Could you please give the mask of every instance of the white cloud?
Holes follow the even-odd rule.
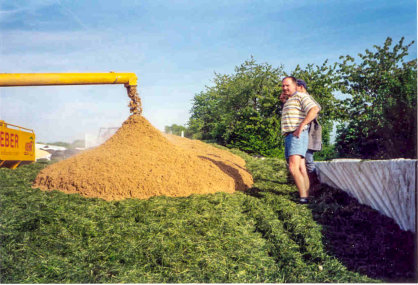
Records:
[[[0,22],[3,21],[4,21],[8,18],[7,17],[13,16],[13,15],[21,12],[27,10],[26,8],[15,8],[17,9],[5,10],[0,10]]]
[[[3,7],[3,2],[5,2],[13,8],[5,9],[4,8],[0,10],[0,23],[5,22],[6,22],[11,19],[9,18],[15,17],[19,14],[25,13],[29,11],[35,12],[36,11],[47,6],[55,5],[57,4],[57,0],[41,0],[43,1],[35,0],[13,1],[6,0],[2,0],[1,2],[0,0],[0,7]]]

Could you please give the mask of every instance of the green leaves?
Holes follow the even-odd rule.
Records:
[[[407,45],[403,45],[404,37],[391,49],[392,39],[388,37],[382,47],[374,45],[375,51],[366,50],[364,54],[359,54],[360,61],[356,62],[351,56],[343,57],[344,61],[338,64],[338,72],[341,77],[341,91],[351,96],[340,105],[344,115],[340,117],[348,123],[341,126],[337,129],[336,149],[341,157],[356,157],[368,159],[407,158],[415,158],[416,143],[415,139],[416,129],[417,72],[417,66],[416,59],[408,62],[404,61],[413,42]]]
[[[165,126],[165,133],[175,134],[174,135],[180,136],[182,133],[183,132],[186,137],[188,132],[187,128],[183,126],[175,124],[170,125],[172,126]]]
[[[235,73],[231,75],[223,75],[215,73],[214,87],[206,87],[206,91],[201,92],[194,97],[189,123],[189,128],[196,138],[209,140],[213,139],[221,144],[236,147],[251,153],[256,153],[264,155],[271,155],[279,153],[282,148],[280,133],[280,114],[278,97],[279,93],[278,83],[284,75],[282,68],[275,68],[267,64],[258,64],[252,58],[235,68]]]
[[[320,121],[323,127],[323,143],[328,152],[318,156],[331,158],[337,154],[341,157],[377,158],[416,157],[416,140],[417,60],[405,61],[409,49],[415,42],[404,45],[404,37],[392,47],[392,39],[388,37],[382,47],[375,45],[373,49],[366,49],[364,53],[359,53],[357,59],[349,55],[340,57],[340,62],[329,65],[327,60],[321,65],[308,64],[305,68],[298,66],[289,74],[306,81],[309,92],[321,106]],[[280,83],[285,74],[282,66],[275,68],[266,63],[260,65],[252,58],[235,68],[235,73],[230,75],[215,74],[214,87],[208,87],[194,97],[188,131],[197,139],[214,140],[218,143],[265,156],[281,156],[283,152],[283,139],[280,134],[281,103],[277,100],[281,91]],[[338,128],[335,150],[330,150],[330,135],[335,121],[342,123]],[[337,99],[337,95],[343,95],[346,99]]]

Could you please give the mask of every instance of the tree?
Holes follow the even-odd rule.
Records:
[[[213,139],[221,144],[240,148],[251,153],[258,153],[264,155],[274,155],[281,152],[283,139],[280,135],[280,111],[278,97],[280,90],[278,84],[284,75],[282,67],[274,68],[268,64],[257,64],[255,60],[252,58],[235,68],[235,73],[231,75],[224,75],[215,73],[214,87],[206,87],[206,91],[201,92],[194,97],[189,124],[189,130],[194,133],[194,137],[200,139]]]
[[[355,157],[373,159],[383,159],[403,157],[408,158],[416,158],[416,118],[417,82],[417,64],[416,59],[405,63],[405,58],[408,54],[408,50],[414,42],[404,46],[404,37],[391,50],[392,39],[387,37],[383,47],[375,46],[376,51],[365,50],[365,54],[359,54],[360,63],[356,63],[354,58],[350,56],[340,57],[344,61],[338,64],[338,72],[341,77],[340,91],[351,96],[343,101],[340,107],[342,111],[340,118],[346,122],[337,128],[336,148],[341,157]]]
[[[169,134],[178,135],[176,136],[181,136],[182,132],[186,137],[187,132],[187,128],[185,126],[174,124],[170,125],[172,126],[165,126],[165,133]]]

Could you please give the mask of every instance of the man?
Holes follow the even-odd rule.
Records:
[[[300,198],[300,203],[306,204],[308,202],[309,190],[310,185],[305,164],[305,157],[308,147],[308,134],[309,124],[317,115],[320,109],[320,108],[310,96],[304,93],[297,92],[297,87],[296,78],[290,76],[284,78],[282,81],[282,94],[279,99],[283,101],[286,97],[288,98],[283,107],[281,122],[281,128],[282,132],[285,136],[285,156],[289,166],[289,170],[294,180],[299,192]]]
[[[322,148],[322,128],[318,121],[317,117],[311,121],[309,129],[309,138],[308,149],[305,156],[306,167],[307,169],[308,175],[310,179],[310,185],[312,186],[314,182],[317,182],[317,177],[316,170],[314,162],[314,158],[313,156],[315,151],[320,151]],[[297,91],[303,93],[310,95],[307,91],[307,86],[305,81],[301,79],[297,79]],[[311,99],[318,105],[321,111],[320,105],[311,97]]]

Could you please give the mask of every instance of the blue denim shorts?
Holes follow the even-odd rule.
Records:
[[[285,137],[285,157],[288,162],[290,156],[293,155],[300,155],[301,157],[305,157],[308,148],[309,136],[308,137],[309,130],[307,129],[303,131],[302,132],[299,138],[295,137],[292,132]]]

